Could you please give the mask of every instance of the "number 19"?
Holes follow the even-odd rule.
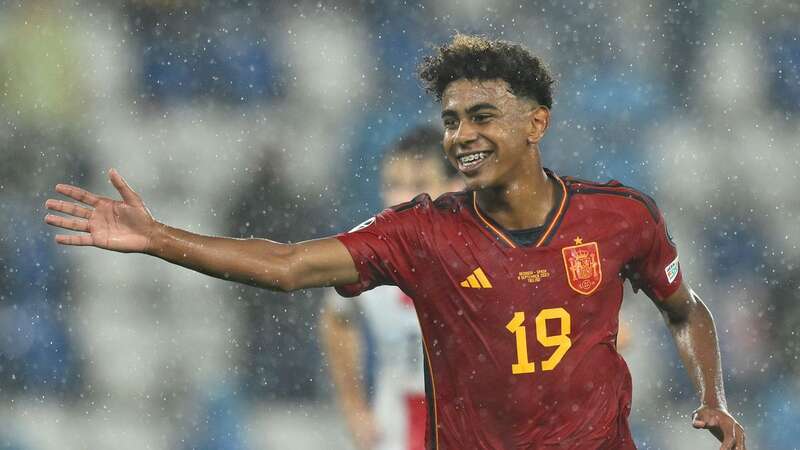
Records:
[[[548,308],[540,311],[535,320],[537,341],[545,347],[558,347],[549,358],[541,362],[541,370],[546,371],[553,370],[558,364],[572,345],[569,335],[571,331],[571,318],[568,312],[563,308]],[[535,372],[535,364],[528,359],[526,327],[522,325],[525,320],[525,312],[515,312],[513,319],[505,326],[509,331],[515,334],[516,340],[517,358],[518,362],[512,365],[512,374],[523,374]],[[546,321],[552,319],[560,319],[560,333],[555,335],[548,335]]]

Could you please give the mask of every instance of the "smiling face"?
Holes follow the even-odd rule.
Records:
[[[460,79],[450,83],[442,94],[442,117],[445,129],[443,146],[447,157],[463,176],[468,189],[475,190],[505,186],[511,184],[519,177],[526,176],[538,167],[538,142],[543,136],[549,122],[549,111],[532,100],[515,96],[510,90],[507,82],[499,79],[487,80],[476,80]]]

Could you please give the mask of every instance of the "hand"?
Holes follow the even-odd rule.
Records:
[[[702,406],[694,411],[692,424],[694,428],[701,429],[708,429],[716,438],[722,442],[720,450],[746,450],[745,443],[745,434],[741,425],[723,408],[714,408],[707,406]]]
[[[55,235],[56,242],[63,245],[90,246],[121,252],[146,252],[150,246],[152,236],[159,226],[145,206],[139,195],[133,191],[116,170],[112,169],[108,172],[109,179],[122,197],[122,201],[99,196],[78,187],[62,184],[56,186],[56,191],[88,206],[59,200],[49,199],[44,203],[47,209],[67,214],[67,217],[51,214],[45,215],[45,222],[60,228],[82,232],[82,234],[64,235]]]

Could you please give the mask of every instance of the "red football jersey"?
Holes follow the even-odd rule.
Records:
[[[351,296],[381,284],[396,284],[414,300],[423,334],[427,362],[429,408],[428,448],[440,450],[487,449],[635,449],[627,424],[631,398],[631,382],[628,368],[615,347],[625,278],[657,300],[671,295],[682,281],[676,252],[658,208],[649,197],[613,181],[602,185],[549,174],[559,184],[556,204],[534,241],[522,244],[518,232],[505,231],[478,209],[473,192],[448,193],[433,201],[424,193],[410,202],[386,210],[350,232],[336,236],[350,251],[360,275],[358,283],[337,288],[341,295]]]

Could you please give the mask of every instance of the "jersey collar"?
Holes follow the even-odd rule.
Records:
[[[549,169],[544,168],[544,170],[549,177],[555,179],[560,187],[561,191],[560,200],[553,207],[547,216],[544,223],[541,227],[543,230],[540,236],[536,241],[534,247],[539,247],[545,244],[549,241],[549,237],[553,234],[565,211],[568,197],[568,191],[566,186],[562,179]],[[487,215],[481,212],[477,204],[477,198],[474,190],[472,193],[472,206],[473,210],[484,226],[510,247],[515,248],[519,246],[511,237],[509,233]]]

